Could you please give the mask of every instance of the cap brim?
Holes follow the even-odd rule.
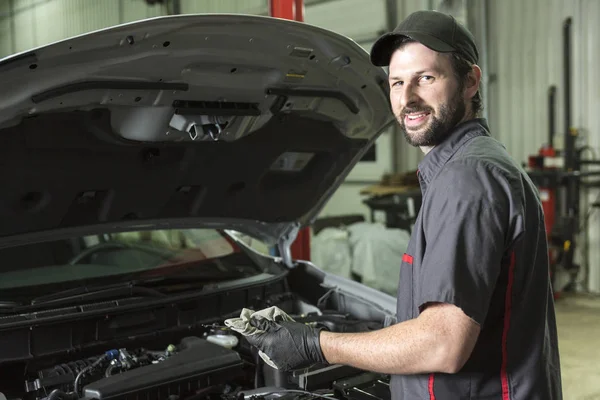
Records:
[[[376,66],[388,66],[395,49],[394,44],[397,38],[406,37],[413,39],[431,49],[438,52],[449,52],[457,50],[445,42],[444,42],[432,36],[419,32],[391,32],[381,36],[373,45],[371,50],[370,57],[372,64]]]

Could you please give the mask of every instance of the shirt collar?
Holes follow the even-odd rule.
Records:
[[[478,136],[489,136],[489,129],[486,119],[482,118],[478,118],[463,122],[454,127],[449,133],[448,137],[441,143],[433,148],[423,159],[418,166],[418,170],[419,180],[423,188],[433,179],[454,154],[469,140]]]

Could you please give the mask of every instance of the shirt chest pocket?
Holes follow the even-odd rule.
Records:
[[[414,318],[413,296],[414,296],[413,290],[414,268],[414,257],[407,252],[403,255],[400,269],[400,273],[397,297],[397,318],[399,322],[405,321]]]

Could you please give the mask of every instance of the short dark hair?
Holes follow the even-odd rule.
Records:
[[[472,66],[473,64],[468,61],[458,52],[451,52],[449,53],[442,53],[449,55],[453,72],[459,83],[459,88],[464,88],[468,75],[472,70]],[[479,116],[483,108],[483,103],[482,98],[481,89],[480,87],[471,100],[472,112],[474,116]],[[393,47],[394,51],[399,49],[409,43],[419,43],[415,40],[407,37],[399,37],[395,42]]]

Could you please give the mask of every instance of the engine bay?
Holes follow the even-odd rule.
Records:
[[[314,365],[308,368],[287,372],[276,370],[262,361],[256,349],[250,346],[243,336],[224,326],[220,320],[211,324],[202,324],[184,332],[178,331],[128,338],[120,341],[121,345],[107,348],[38,359],[18,365],[12,364],[0,366],[0,376],[11,377],[9,385],[4,379],[0,391],[0,400],[54,400],[157,399],[180,400],[203,399],[238,400],[249,399],[297,399],[321,397],[341,399],[389,399],[389,376],[367,372],[343,365]],[[292,292],[282,296],[292,300],[281,304],[295,320],[314,326],[322,326],[333,332],[356,332],[381,329],[385,322],[364,320],[321,304],[317,307],[300,301]]]

